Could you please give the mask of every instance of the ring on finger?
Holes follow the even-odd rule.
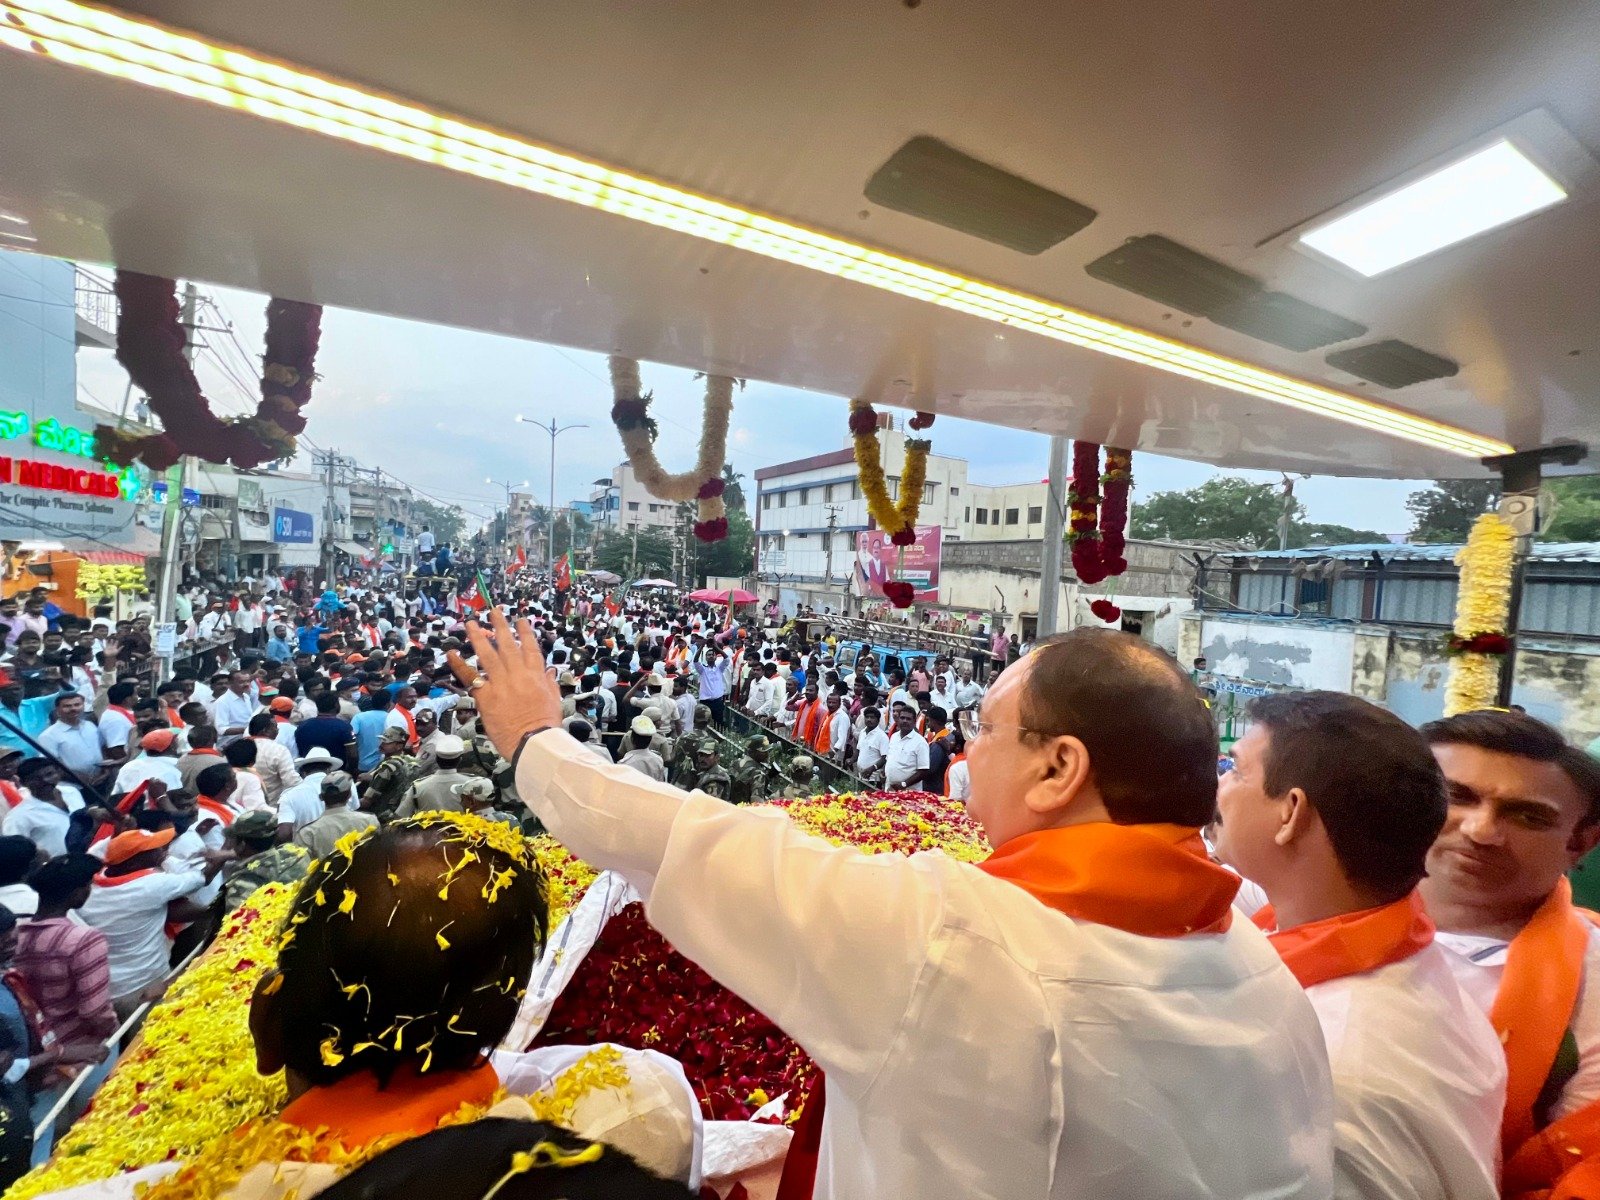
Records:
[[[475,691],[485,686],[488,682],[485,676],[479,673],[468,685],[469,691]]]

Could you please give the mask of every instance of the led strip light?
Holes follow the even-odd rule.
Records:
[[[1325,417],[1459,455],[1476,458],[1512,452],[1508,444],[1351,395],[1312,384],[1104,319],[608,167],[254,55],[70,0],[0,0],[0,45],[400,156],[759,254]]]

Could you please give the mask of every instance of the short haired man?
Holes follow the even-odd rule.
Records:
[[[1250,728],[1234,747],[1235,768],[1220,780],[1218,855],[1264,889],[1271,904],[1255,916],[1315,1006],[1331,1058],[1335,1097],[1335,1196],[1365,1198],[1410,1197],[1416,1200],[1498,1200],[1498,1133],[1506,1089],[1503,1056],[1493,1029],[1454,979],[1449,951],[1435,944],[1433,925],[1416,890],[1430,846],[1445,820],[1443,781],[1423,738],[1403,720],[1367,701],[1339,693],[1312,691],[1265,697],[1252,704]]]
[[[92,720],[86,719],[83,698],[75,692],[63,692],[56,697],[53,709],[54,720],[37,738],[39,745],[56,758],[80,781],[92,785],[103,772],[104,753],[98,729]]]
[[[224,912],[230,912],[246,901],[256,890],[268,883],[294,883],[306,877],[312,859],[303,846],[278,841],[278,815],[266,810],[255,810],[241,815],[228,829],[227,836],[235,851],[235,860],[224,867],[222,901]]]
[[[1600,842],[1600,764],[1567,743],[1557,730],[1523,713],[1477,710],[1423,726],[1446,780],[1449,814],[1429,854],[1421,891],[1439,928],[1439,940],[1458,953],[1454,964],[1462,985],[1484,1008],[1504,1047],[1509,1074],[1502,1140],[1506,1197],[1600,1195],[1600,932],[1574,908],[1565,874]]]
[[[323,815],[297,831],[294,836],[294,843],[305,848],[313,859],[321,859],[330,855],[339,839],[351,831],[375,827],[379,824],[378,818],[370,813],[360,811],[357,803],[353,778],[345,770],[335,770],[321,776],[320,797],[325,807]]]
[[[0,828],[3,834],[30,838],[48,858],[67,853],[66,839],[71,826],[71,815],[86,806],[79,788],[63,782],[59,767],[48,758],[25,759],[19,766],[19,779],[24,789],[24,800],[6,814]]]
[[[894,731],[889,738],[889,744],[885,759],[885,786],[890,790],[916,790],[930,773],[930,755],[927,741],[916,729],[917,713],[909,704],[901,703],[894,707]]]
[[[1108,1196],[1328,1197],[1332,1186],[1332,1089],[1321,1030],[1306,996],[1259,931],[1231,912],[1238,877],[1209,861],[1199,834],[1215,808],[1215,729],[1188,681],[1158,650],[1124,633],[1083,629],[1045,643],[1005,673],[988,696],[968,751],[974,793],[968,807],[997,850],[981,867],[935,854],[870,856],[809,837],[776,813],[726,804],[601,767],[559,729],[559,700],[526,624],[518,635],[496,611],[492,633],[468,626],[483,671],[454,660],[498,748],[515,759],[519,793],[556,838],[590,864],[621,871],[642,887],[650,921],[684,953],[789,1032],[829,1076],[826,1097],[813,1095],[785,1169],[816,1196]]]
[[[20,926],[16,966],[22,972],[47,1028],[62,1042],[105,1041],[119,1025],[111,1003],[107,940],[103,932],[89,927],[72,915],[87,902],[99,862],[87,854],[58,857],[38,866],[28,879],[39,900],[36,914]]]
[[[84,923],[103,932],[108,943],[111,999],[119,1019],[127,1019],[148,990],[161,983],[167,971],[172,942],[166,931],[168,920],[181,924],[203,919],[206,909],[188,900],[205,888],[220,870],[222,859],[208,859],[202,870],[174,872],[161,869],[177,831],[170,826],[159,830],[131,830],[117,835],[107,844],[104,869],[94,877],[90,896],[79,912]]]

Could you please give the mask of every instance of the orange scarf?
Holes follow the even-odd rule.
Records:
[[[1582,983],[1584,958],[1588,943],[1588,927],[1582,915],[1572,904],[1570,884],[1563,878],[1516,938],[1512,940],[1499,989],[1488,1017],[1504,1044],[1508,1067],[1507,1101],[1502,1126],[1503,1149],[1507,1162],[1536,1131],[1533,1109],[1553,1065],[1562,1040],[1571,1023]]]
[[[421,1136],[436,1129],[440,1121],[464,1105],[488,1105],[499,1086],[498,1076],[487,1062],[468,1070],[418,1074],[406,1067],[395,1073],[386,1088],[369,1072],[357,1072],[324,1086],[312,1088],[283,1108],[279,1120],[310,1130],[325,1128],[347,1147],[361,1146],[385,1135]]]
[[[964,762],[966,758],[965,752],[953,755],[946,767],[945,781],[946,780],[942,795],[946,798],[950,798],[950,777],[951,771],[957,763]]]
[[[1226,931],[1231,923],[1232,902],[1240,884],[1239,876],[1211,862],[1197,828],[1165,824],[1127,825],[1099,822],[1026,834],[999,847],[978,869],[1020,887],[1046,906],[1068,916],[1143,936],[1167,938]],[[825,1108],[825,1079],[820,1076],[799,1117],[775,1200],[809,1200],[814,1191]]]
[[[393,711],[400,713],[408,729],[408,748],[416,748],[419,742],[416,730],[415,720],[409,711],[397,705]]]
[[[1254,922],[1265,931],[1284,962],[1303,988],[1371,970],[1406,959],[1433,943],[1435,927],[1415,889],[1405,897],[1387,905],[1339,915],[1276,932],[1274,906],[1266,905],[1254,915]]]
[[[231,826],[236,816],[235,812],[225,804],[205,796],[198,796],[197,801],[197,807],[217,818],[224,827]]]
[[[817,754],[826,755],[832,749],[831,730],[834,715],[828,712],[824,703],[817,720],[814,736],[809,743]]]

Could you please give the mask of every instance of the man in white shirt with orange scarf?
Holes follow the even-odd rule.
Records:
[[[1253,703],[1249,731],[1233,747],[1234,768],[1219,783],[1218,855],[1264,889],[1270,903],[1254,915],[1311,999],[1321,1021],[1332,1065],[1335,1099],[1335,1196],[1345,1200],[1498,1200],[1498,1137],[1507,1076],[1496,1033],[1453,976],[1450,951],[1435,943],[1435,930],[1417,890],[1425,858],[1447,815],[1442,777],[1422,736],[1398,717],[1355,696],[1311,690],[1267,697]]]
[[[1565,741],[1559,731],[1523,713],[1478,710],[1428,724],[1423,729],[1447,781],[1450,814],[1428,858],[1428,876],[1421,889],[1444,943],[1459,954],[1454,961],[1463,986],[1487,1012],[1504,1048],[1509,1074],[1502,1138],[1505,1197],[1511,1200],[1572,1200],[1600,1196],[1600,935],[1592,916],[1575,909],[1565,874],[1600,842],[1600,764]]]
[[[981,867],[936,854],[870,856],[805,835],[779,811],[732,805],[653,783],[626,769],[603,765],[559,729],[560,701],[526,621],[516,633],[494,612],[491,632],[469,625],[478,667],[451,656],[458,677],[474,691],[488,736],[515,765],[519,793],[557,838],[587,862],[620,871],[645,897],[649,919],[677,948],[788,1031],[827,1074],[826,1093],[807,1102],[816,1148],[802,1129],[791,1152],[787,1194],[838,1200],[943,1197],[984,1200],[1313,1198],[1331,1195],[1332,1094],[1322,1036],[1309,1002],[1261,933],[1231,910],[1238,877],[1208,861],[1198,831],[1215,809],[1215,730],[1187,678],[1153,648],[1125,634],[1085,629],[1044,644],[1005,676],[984,702],[982,727],[969,745],[973,813],[998,849]]]

